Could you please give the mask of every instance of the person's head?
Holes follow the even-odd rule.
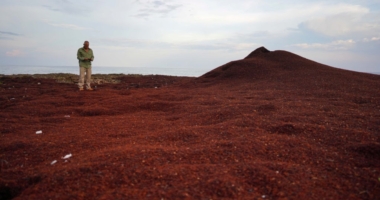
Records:
[[[84,48],[87,49],[89,48],[89,42],[87,41],[85,41],[83,45]]]

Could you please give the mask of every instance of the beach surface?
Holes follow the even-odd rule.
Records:
[[[262,47],[254,51],[244,59],[230,62],[196,78],[154,75],[111,75],[93,79],[94,91],[78,91],[76,84],[77,77],[70,75],[25,75],[0,77],[0,199],[380,199],[380,76],[343,70],[320,64],[286,51],[269,51]]]

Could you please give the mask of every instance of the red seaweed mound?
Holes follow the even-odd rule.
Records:
[[[256,57],[264,55],[270,53],[270,51],[264,47],[259,47],[259,48],[250,53],[247,57],[243,58],[245,59],[256,58]]]
[[[214,82],[234,79],[246,81],[247,79],[251,80],[260,79],[289,79],[289,77],[304,75],[315,75],[315,73],[322,73],[328,70],[338,70],[310,60],[289,52],[279,50],[271,52],[264,47],[260,47],[251,53],[246,58],[239,60],[230,62],[215,69],[201,76],[200,79],[214,79]]]
[[[355,72],[336,68],[319,63],[305,58],[290,52],[281,50],[269,51],[264,47],[260,47],[243,59],[229,62],[206,73],[195,80],[195,83],[204,83],[201,85],[221,85],[238,86],[261,82],[266,82],[265,86],[271,86],[278,89],[291,88],[310,90],[320,89],[321,87],[334,89],[343,88],[346,90],[345,86],[351,84],[347,82],[349,80],[358,84],[364,79],[369,80],[373,80],[376,75]]]

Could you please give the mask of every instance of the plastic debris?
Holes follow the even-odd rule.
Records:
[[[263,200],[265,197],[266,199],[266,195],[262,195]]]
[[[67,118],[70,118],[70,115],[66,115],[63,117]]]
[[[65,156],[61,158],[63,159],[67,159],[73,156],[71,155],[73,154],[68,154]]]
[[[57,163],[57,160],[55,160],[51,162],[51,165],[55,165],[53,164]]]
[[[42,134],[42,130],[38,130],[37,132],[36,130],[36,134]]]

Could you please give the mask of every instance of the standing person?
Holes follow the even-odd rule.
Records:
[[[87,41],[85,41],[82,48],[79,48],[77,54],[77,58],[79,61],[80,74],[79,79],[78,85],[80,91],[83,91],[84,84],[84,80],[86,83],[86,89],[91,91],[94,89],[92,89],[90,84],[91,82],[91,75],[92,71],[91,67],[91,63],[93,60],[94,59],[94,55],[92,49],[89,48],[89,42]]]

